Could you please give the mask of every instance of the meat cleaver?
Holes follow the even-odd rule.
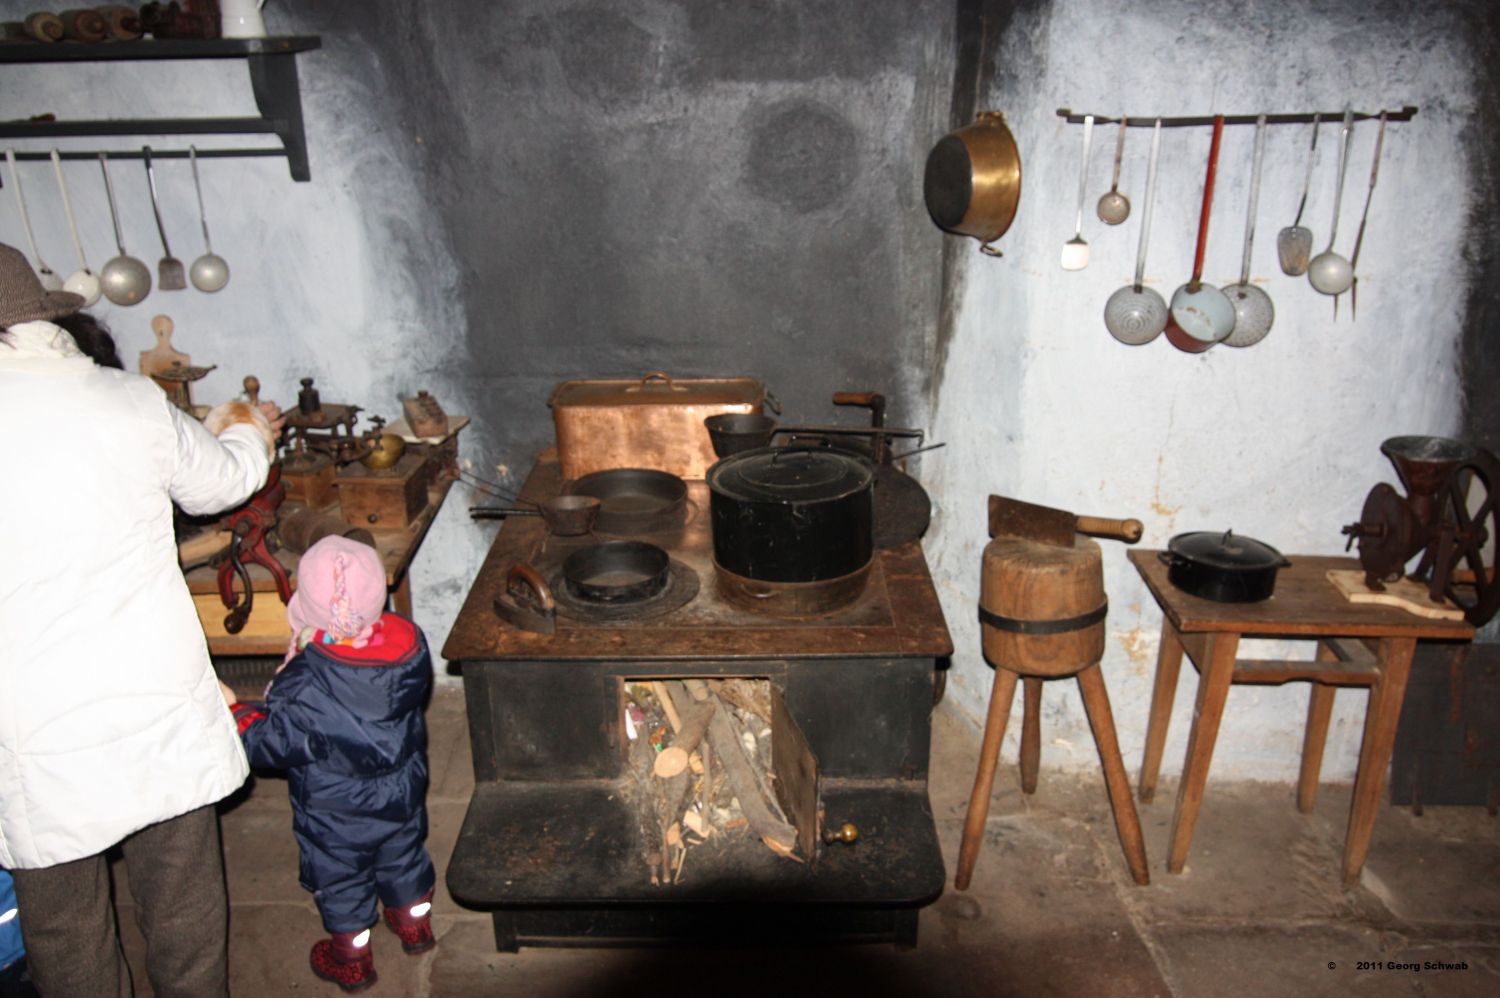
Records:
[[[991,494],[989,498],[989,532],[991,537],[1011,537],[1031,540],[1063,547],[1074,547],[1076,533],[1118,539],[1132,544],[1141,538],[1144,529],[1141,521],[1134,519],[1113,519],[1080,515]]]

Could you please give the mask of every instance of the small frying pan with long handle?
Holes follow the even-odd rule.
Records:
[[[559,536],[582,536],[592,532],[602,505],[597,497],[578,495],[562,495],[539,501],[536,508],[519,508],[480,506],[469,507],[471,518],[480,519],[503,518],[513,516],[541,516],[550,532]]]

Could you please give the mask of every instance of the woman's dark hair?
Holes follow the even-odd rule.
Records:
[[[71,315],[54,319],[53,322],[71,335],[80,350],[100,366],[124,370],[124,365],[117,351],[116,346],[109,329],[88,313],[80,311]]]

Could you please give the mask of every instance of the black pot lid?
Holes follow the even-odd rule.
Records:
[[[794,503],[819,502],[843,498],[871,487],[875,470],[869,461],[852,453],[824,448],[767,447],[742,452],[723,459],[707,470],[706,481],[712,491],[738,501]]]
[[[1275,548],[1255,539],[1233,534],[1233,532],[1202,531],[1176,535],[1169,542],[1169,550],[1175,555],[1197,564],[1219,569],[1242,570],[1253,570],[1284,567],[1289,563]]]

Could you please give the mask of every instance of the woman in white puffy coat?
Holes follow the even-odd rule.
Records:
[[[248,771],[241,743],[212,669],[204,635],[176,558],[172,503],[191,514],[213,514],[242,503],[264,484],[272,455],[262,431],[247,423],[228,426],[217,438],[179,409],[148,378],[96,366],[52,320],[76,311],[83,301],[75,295],[44,291],[22,253],[0,243],[0,592],[0,863],[15,875],[30,966],[42,994],[64,996],[114,995],[128,991],[128,974],[119,957],[104,851],[121,843],[148,951],[148,972],[157,995],[227,993],[227,912],[215,804],[240,786]]]

